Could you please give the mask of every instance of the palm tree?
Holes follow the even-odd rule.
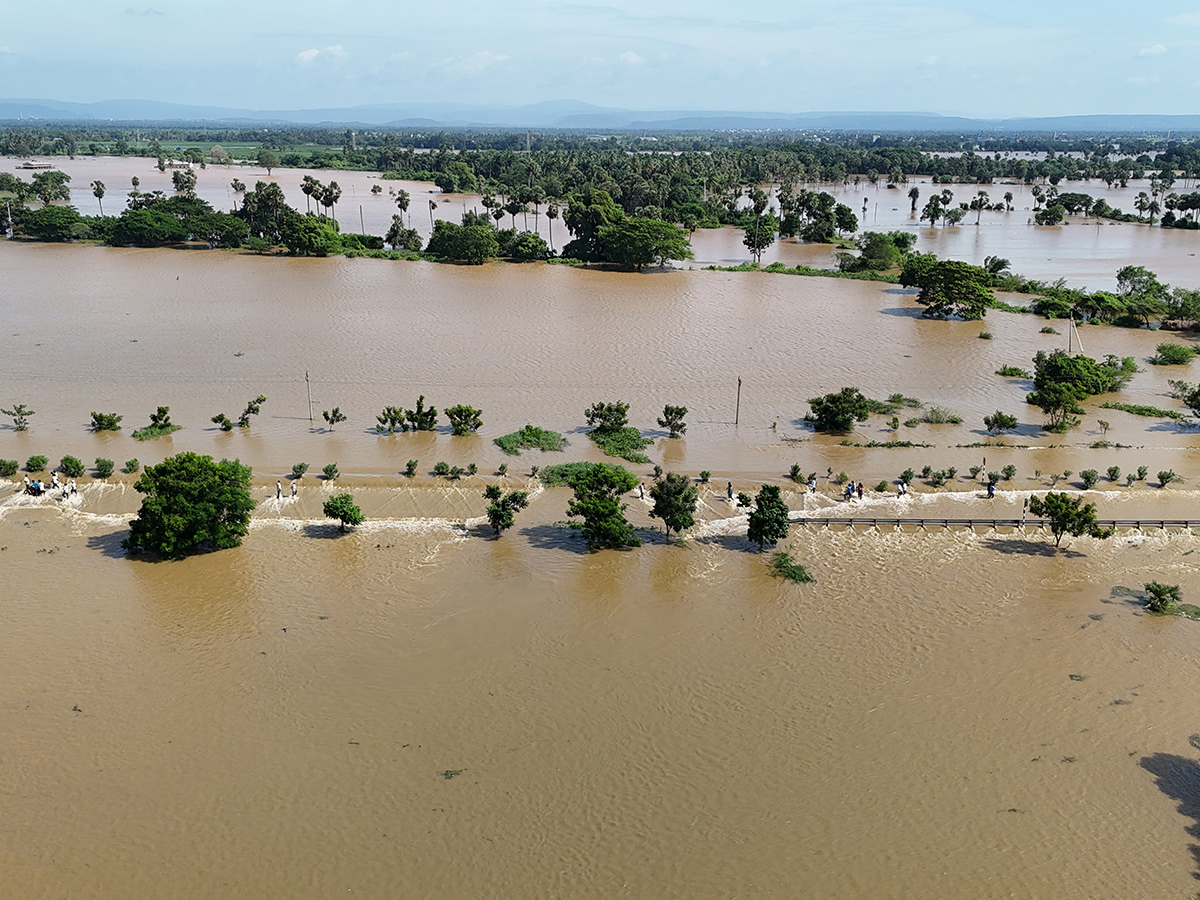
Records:
[[[920,191],[918,187],[914,186],[908,191],[908,196],[911,202],[911,213],[915,214],[917,210],[917,205],[920,195]]]
[[[310,175],[305,175],[302,181],[301,189],[306,197],[306,212],[311,212],[310,201],[314,195],[320,197],[323,191],[323,187],[319,181]]]
[[[102,181],[97,180],[92,183],[93,194],[99,202],[100,212],[101,217],[103,217],[103,212],[102,199],[106,192],[105,186]]]
[[[336,221],[336,202],[340,199],[342,192],[336,181],[331,181],[324,189],[322,193],[321,200],[322,205],[328,209],[333,207],[333,217]]]
[[[437,208],[438,204],[434,200],[430,199],[429,201],[429,210],[431,226],[431,230],[434,226],[434,222],[433,211]]]
[[[131,180],[132,187],[135,191],[139,189],[140,185],[140,180],[137,176],[133,176]]]
[[[1007,191],[1004,195],[1004,199],[1006,204],[1007,211],[1012,211],[1012,203],[1014,196],[1011,191]]]
[[[559,215],[559,208],[555,203],[551,202],[548,206],[547,211],[549,235],[550,239],[550,249],[554,253],[553,235],[552,230],[553,226],[553,222]]]
[[[1133,203],[1135,209],[1140,213],[1146,213],[1151,203],[1150,199],[1146,192],[1139,192]]]
[[[983,209],[990,205],[990,198],[988,192],[984,190],[978,190],[976,199],[973,204],[977,211],[977,220],[976,224],[979,225]]]

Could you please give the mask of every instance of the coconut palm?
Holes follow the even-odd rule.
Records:
[[[98,201],[100,210],[101,217],[103,217],[103,212],[102,199],[106,192],[105,184],[101,181],[97,180],[92,182],[91,186],[94,195]]]

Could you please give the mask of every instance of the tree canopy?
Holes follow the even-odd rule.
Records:
[[[806,418],[816,431],[839,433],[844,433],[853,430],[855,423],[864,421],[868,418],[870,411],[869,401],[856,387],[845,387],[841,391],[809,399],[811,412]]]
[[[994,278],[986,269],[956,260],[939,260],[931,254],[912,254],[906,260],[900,276],[900,285],[921,289],[916,301],[926,307],[925,317],[944,319],[954,315],[969,320],[981,319],[992,304],[992,296],[988,288]]]
[[[567,514],[571,517],[583,517],[582,534],[590,549],[617,549],[640,546],[641,541],[632,525],[625,519],[624,512],[627,506],[620,501],[622,495],[632,490],[637,484],[637,478],[624,467],[597,462],[571,477],[568,484],[574,491],[574,498],[568,502]]]
[[[1069,495],[1065,493],[1048,492],[1044,499],[1035,495],[1030,497],[1030,511],[1033,515],[1046,518],[1055,537],[1055,546],[1059,546],[1063,535],[1068,533],[1074,536],[1088,535],[1099,538],[1107,538],[1113,533],[1113,529],[1102,529],[1097,525],[1096,508],[1094,503],[1084,504],[1082,497]]]
[[[694,514],[698,501],[698,490],[686,474],[669,472],[652,486],[650,492],[654,504],[649,516],[662,519],[667,537],[673,529],[677,534],[694,525]]]
[[[146,467],[134,488],[145,495],[138,515],[130,524],[130,534],[121,545],[131,552],[150,552],[166,558],[180,558],[191,553],[239,546],[249,527],[250,514],[255,505],[249,493],[251,469],[238,460],[215,462],[211,456],[185,452],[165,459],[161,464]]]
[[[767,484],[762,487],[754,499],[755,508],[749,515],[747,538],[751,541],[758,544],[761,550],[765,544],[775,544],[787,536],[789,525],[789,510],[781,495],[779,486]]]

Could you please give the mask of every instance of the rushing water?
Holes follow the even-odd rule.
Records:
[[[367,260],[289,260],[225,253],[0,244],[0,399],[36,409],[29,432],[0,431],[0,455],[158,460],[185,448],[253,464],[258,511],[242,548],[171,563],[126,559],[118,544],[139,501],[128,476],[82,481],[70,503],[0,489],[0,758],[3,762],[2,895],[17,897],[796,897],[1169,897],[1193,895],[1200,784],[1197,622],[1145,615],[1140,600],[1114,588],[1158,579],[1200,592],[1196,538],[1155,532],[1053,543],[1039,533],[793,529],[787,543],[818,580],[802,587],[772,580],[723,490],[780,481],[793,461],[822,475],[815,497],[783,481],[794,518],[844,510],[826,469],[873,482],[925,464],[1019,468],[991,505],[959,474],[952,492],[920,486],[905,500],[873,494],[852,509],[865,516],[1018,516],[1023,499],[1066,468],[1173,468],[1186,478],[1181,488],[1107,485],[1090,496],[1108,517],[1187,518],[1198,503],[1194,432],[1090,405],[1083,427],[1063,437],[1040,432],[1023,383],[991,374],[1065,342],[1031,317],[991,312],[985,342],[977,324],[924,322],[908,294],[885,285],[780,276],[689,271],[631,276],[540,266],[455,267]],[[600,459],[581,429],[590,402],[628,400],[632,423],[650,432],[664,402],[690,407],[688,436],[647,450],[666,469],[714,474],[702,491],[701,522],[685,545],[665,544],[636,495],[628,512],[648,542],[640,551],[588,554],[563,520],[569,491],[539,488],[527,468],[558,460],[556,453],[504,458],[490,438],[530,422],[569,434],[564,459]],[[865,450],[810,434],[799,421],[810,397],[851,383],[876,397],[899,391],[961,412],[964,425],[900,428],[928,448]],[[374,435],[374,416],[386,402],[411,406],[421,392],[439,408],[463,401],[484,409],[481,435]],[[532,486],[532,505],[500,541],[485,535],[481,490],[507,460],[509,486]],[[1081,330],[1087,352],[1148,357],[1160,335],[1098,326]],[[346,536],[320,517],[323,497],[349,488],[369,520]],[[1144,366],[1120,399],[1171,407],[1166,379],[1190,375]],[[1012,448],[957,446],[982,440],[981,416],[1000,407],[1024,422]],[[269,399],[248,433],[220,433],[208,420],[263,392]],[[141,444],[128,433],[161,403],[184,430]],[[307,369],[317,413],[338,404],[350,419],[332,433],[308,423]],[[300,459],[312,463],[295,499],[274,500],[274,483]],[[94,436],[85,428],[92,409],[125,415],[122,432]],[[440,459],[483,473],[449,484],[427,474]],[[1124,449],[1092,449],[1103,417]],[[892,432],[875,416],[853,438],[885,440]],[[330,485],[311,474],[334,460],[346,475]],[[409,458],[421,460],[417,479],[397,475]],[[743,378],[739,425],[733,425],[737,378]]]

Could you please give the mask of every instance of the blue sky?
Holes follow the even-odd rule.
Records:
[[[84,101],[131,98],[264,109],[291,109],[376,103],[457,102],[508,106],[563,98],[634,109],[724,109],[749,111],[910,110],[988,117],[1101,113],[1200,113],[1200,0],[1118,2],[927,0],[923,2],[719,0],[614,0],[603,5],[527,0],[446,0],[441,3],[373,0],[164,2],[160,0],[46,0],[9,4],[0,38],[0,96]]]

